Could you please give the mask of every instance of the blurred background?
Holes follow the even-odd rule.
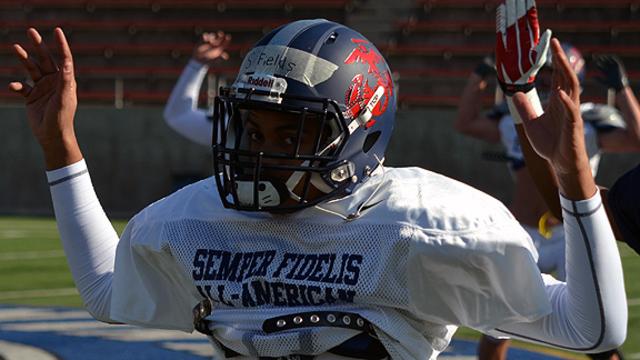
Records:
[[[11,51],[11,43],[27,44],[25,30],[32,25],[50,40],[54,26],[63,27],[75,57],[79,102],[76,124],[79,140],[92,175],[94,185],[105,210],[113,219],[125,219],[149,204],[185,184],[210,175],[211,159],[209,148],[192,143],[171,130],[162,119],[162,111],[174,84],[192,54],[193,48],[203,32],[223,30],[233,36],[229,60],[211,67],[201,91],[200,107],[209,107],[218,87],[232,81],[244,55],[260,37],[281,24],[304,18],[324,18],[343,23],[357,30],[375,43],[389,62],[399,93],[399,108],[396,129],[387,153],[387,166],[421,166],[478,187],[508,204],[513,184],[505,161],[500,161],[504,148],[457,134],[452,126],[459,97],[470,73],[484,57],[492,55],[495,37],[495,1],[467,0],[215,0],[0,0],[0,84],[26,78]],[[0,302],[39,305],[80,305],[57,240],[42,156],[26,124],[22,99],[0,85],[0,297]],[[537,0],[542,29],[550,28],[561,41],[569,41],[581,51],[586,60],[587,73],[582,100],[607,103],[607,89],[594,82],[590,68],[593,54],[616,53],[626,66],[632,88],[637,92],[640,84],[640,0]],[[629,339],[625,348],[630,359],[640,359],[640,288],[634,278],[640,268],[640,262],[623,247],[630,310]],[[640,154],[604,155],[597,178],[598,183],[609,187],[617,177],[640,161]],[[491,93],[483,100],[489,109],[495,100]],[[120,220],[116,225],[120,230],[126,222]]]
[[[50,37],[53,26],[61,26],[66,32],[75,56],[80,104],[77,119],[79,138],[92,172],[94,183],[106,210],[112,214],[128,217],[150,202],[164,196],[189,179],[208,176],[210,167],[209,149],[191,143],[170,130],[162,120],[162,109],[178,76],[190,58],[195,44],[203,32],[221,29],[233,35],[229,60],[211,68],[202,90],[201,106],[206,108],[219,86],[232,80],[244,55],[263,34],[280,25],[296,19],[321,17],[343,23],[361,32],[377,45],[389,62],[399,90],[400,109],[395,134],[388,151],[387,164],[422,166],[472,184],[504,201],[509,202],[511,179],[503,163],[485,160],[483,153],[502,151],[458,134],[451,128],[459,95],[476,64],[493,52],[495,28],[495,1],[463,0],[286,0],[244,0],[222,1],[178,0],[0,0],[0,82],[4,84],[25,77],[11,53],[10,45],[15,42],[26,43],[25,28],[34,26]],[[590,57],[597,53],[616,53],[624,61],[634,90],[640,74],[640,1],[620,0],[539,0],[541,28],[550,28],[561,40],[571,42],[581,51],[587,62],[587,78],[584,84],[583,100],[606,102],[608,92],[590,77]],[[22,99],[0,86],[2,113],[0,164],[0,212],[11,214],[51,214],[51,208],[42,168],[42,158],[24,122]],[[608,156],[603,160],[598,181],[607,186],[639,158],[635,155]],[[494,99],[487,95],[486,104],[491,105]]]

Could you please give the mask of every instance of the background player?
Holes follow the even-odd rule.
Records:
[[[525,166],[525,159],[512,118],[505,103],[498,105],[488,114],[481,114],[482,100],[487,90],[488,78],[496,74],[492,64],[480,63],[469,78],[461,99],[455,126],[457,130],[464,134],[493,143],[501,141],[505,147],[514,181],[514,190],[509,208],[534,240],[539,253],[538,265],[544,273],[553,273],[560,280],[565,280],[565,254],[564,233],[561,227],[561,222],[552,216],[545,201],[538,191],[534,180]],[[596,62],[599,73],[598,80],[616,91],[616,103],[624,116],[616,109],[603,104],[585,103],[581,105],[582,116],[585,121],[585,139],[594,177],[597,172],[601,152],[621,152],[640,151],[640,109],[636,98],[629,86],[625,71],[619,59],[611,56],[600,56]],[[484,336],[481,341],[479,349],[480,359],[506,359],[509,343],[505,340],[492,339]],[[584,80],[586,72],[584,60],[578,49],[564,42],[563,48],[568,57],[568,61],[580,81]],[[537,76],[536,83],[543,99],[550,97],[552,63],[548,60]],[[554,197],[550,191],[548,197]]]
[[[211,142],[212,123],[210,117],[210,113],[198,108],[198,103],[201,85],[210,67],[215,65],[220,60],[228,61],[229,55],[226,51],[231,42],[231,35],[219,31],[215,33],[203,33],[201,40],[194,49],[192,57],[186,66],[172,91],[163,113],[166,123],[174,130],[195,143],[210,146]]]
[[[381,161],[395,117],[394,84],[384,82],[390,72],[375,47],[348,28],[322,20],[293,22],[268,35],[248,54],[236,84],[220,96],[213,119],[223,131],[214,147],[219,198],[214,197],[212,179],[196,183],[150,206],[133,218],[119,241],[98,202],[72,128],[76,104],[72,56],[61,30],[56,29],[56,42],[63,56],[59,70],[35,30],[28,31],[42,64],[38,64],[17,44],[14,49],[36,84],[11,83],[11,89],[25,95],[30,126],[43,149],[61,237],[76,284],[90,312],[99,320],[192,331],[192,307],[205,297],[215,303],[209,328],[215,345],[242,355],[282,356],[330,352],[359,358],[363,353],[380,343],[392,358],[434,358],[445,348],[457,324],[566,348],[606,349],[619,345],[625,337],[626,307],[619,256],[587,164],[582,134],[576,138],[574,126],[582,133],[575,76],[570,73],[558,42],[553,43],[557,61],[564,65],[557,76],[563,96],[537,123],[553,125],[568,121],[569,126],[557,128],[554,137],[532,137],[533,142],[558,170],[563,204],[575,211],[564,215],[571,259],[567,284],[540,275],[535,264],[535,251],[528,236],[498,201],[443,176],[421,170],[382,168]],[[304,96],[311,84],[318,93],[333,91],[347,96],[349,107],[329,110],[327,99]],[[306,38],[306,44],[315,54],[298,49],[293,42]],[[292,63],[267,61],[272,56],[286,56]],[[295,209],[299,211],[278,218],[268,214]],[[268,91],[245,86],[251,83],[274,88]],[[316,265],[301,268],[301,262],[315,259]],[[317,266],[318,262],[337,265],[334,270]],[[263,210],[257,213],[239,212],[232,209]],[[273,173],[289,174],[286,181]],[[262,82],[248,77],[262,75]],[[309,100],[308,107],[294,107]],[[281,68],[290,68],[283,77]]]

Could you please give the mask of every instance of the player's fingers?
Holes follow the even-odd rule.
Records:
[[[562,70],[556,66],[557,62],[555,58],[557,55],[557,49],[555,46],[555,42],[552,41],[550,45],[550,54],[552,61],[552,66],[553,70],[552,77],[552,89],[556,90],[557,89],[566,87],[566,80],[564,74]]]
[[[497,7],[496,12],[496,34],[499,35],[504,35],[506,32],[506,11],[505,4],[502,3]],[[503,39],[500,40],[502,41],[504,45],[504,43]]]
[[[28,34],[36,50],[36,54],[37,54],[41,72],[43,76],[44,75],[56,72],[58,68],[53,59],[50,52],[45,44],[42,39],[41,35],[33,28],[28,28]]]
[[[13,44],[13,50],[16,55],[23,65],[31,77],[34,82],[38,81],[42,76],[41,72],[34,59],[31,58],[28,53],[23,47],[18,44]]]
[[[512,26],[507,29],[507,43],[506,52],[507,56],[506,60],[505,69],[507,71],[509,78],[515,81],[521,77],[522,73],[522,69],[519,60],[519,54],[518,39],[515,26]]]
[[[227,47],[228,47],[231,42],[231,36],[227,34],[226,34],[219,44],[218,47],[223,48],[223,49]]]
[[[504,48],[504,45],[501,33],[496,33],[496,46],[495,50],[496,64],[496,68],[497,76],[500,81],[504,82],[506,78],[505,76],[506,74],[504,71],[503,62],[506,57],[506,52]]]
[[[22,82],[11,82],[8,87],[10,91],[20,94],[24,97],[28,97],[32,90],[32,87]]]
[[[527,23],[529,27],[532,38],[533,43],[538,42],[540,38],[540,28],[538,18],[538,14],[536,6],[535,1],[531,0],[526,0],[527,17]]]
[[[526,16],[518,19],[517,23],[518,29],[518,33],[520,38],[518,43],[520,48],[520,61],[519,65],[522,73],[525,73],[532,65],[534,60],[531,56],[532,40],[530,32],[528,26]]]
[[[229,55],[226,51],[224,52],[219,56],[223,59],[224,61],[225,59],[225,61],[229,59]]]
[[[213,46],[219,46],[223,44],[225,40],[225,36],[224,32],[220,31],[218,31],[210,42]]]
[[[569,95],[564,90],[560,89],[558,92],[561,102],[564,108],[566,114],[569,114],[569,116],[565,121],[577,122],[581,122],[582,118],[580,114],[579,107]]]
[[[67,41],[65,34],[61,28],[57,27],[54,31],[56,42],[60,56],[60,63],[62,67],[62,77],[65,83],[74,81],[74,69],[73,56]]]
[[[531,55],[535,60],[535,71],[539,70],[546,62],[547,57],[549,49],[549,45],[552,35],[551,30],[547,29],[539,38],[538,43],[533,50]]]
[[[557,38],[553,38],[552,41],[554,72],[559,71],[562,77],[561,89],[568,93],[575,102],[579,101],[580,86],[577,77],[566,56]]]
[[[531,35],[529,30],[526,5],[526,0],[516,0],[515,4],[516,10],[515,17],[516,15],[516,25],[517,29],[516,33],[518,37],[518,53],[519,61],[518,65],[522,73],[525,73],[531,66],[532,62],[529,57],[531,46],[532,48],[532,40],[530,36]]]
[[[516,23],[517,17],[517,7],[516,2],[519,0],[505,0],[504,4],[505,4],[506,25],[505,23],[506,28],[508,28],[512,26]]]

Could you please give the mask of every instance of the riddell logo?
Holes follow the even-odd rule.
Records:
[[[253,85],[258,87],[271,88],[272,88],[274,84],[274,80],[273,79],[263,78],[255,78],[251,76],[249,76],[247,80],[248,85]]]

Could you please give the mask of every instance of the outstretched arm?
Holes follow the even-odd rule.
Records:
[[[628,78],[623,63],[617,56],[601,55],[596,58],[595,63],[598,74],[595,78],[603,84],[616,93],[615,100],[616,105],[621,111],[625,122],[627,126],[626,129],[620,129],[600,134],[598,138],[601,147],[604,151],[611,152],[617,152],[640,151],[640,106],[637,99],[629,85]]]
[[[488,85],[487,78],[495,74],[495,71],[490,64],[483,62],[477,66],[473,73],[469,77],[459,102],[457,115],[454,124],[455,129],[459,132],[465,135],[490,142],[495,143],[500,142],[500,135],[497,122],[481,114],[482,104],[482,99]]]
[[[554,39],[552,43],[554,65],[553,87],[550,102],[544,113],[531,104],[532,93],[526,94],[535,77],[535,69],[541,57],[528,56],[532,66],[528,68],[505,66],[505,76],[500,80],[508,82],[506,88],[512,90],[512,107],[523,122],[527,136],[537,154],[550,163],[558,179],[566,240],[567,283],[562,283],[544,275],[548,298],[553,308],[551,313],[533,322],[509,324],[496,329],[497,334],[507,335],[525,340],[582,352],[599,352],[619,346],[623,342],[626,335],[627,312],[621,263],[611,228],[603,208],[601,199],[590,171],[584,140],[583,125],[579,107],[579,83],[566,58],[558,41]],[[537,15],[533,0],[510,0],[500,5],[503,26],[498,28],[498,42],[518,32],[513,28],[537,27]],[[509,64],[508,54],[538,54],[542,50],[536,42],[520,47],[525,41],[508,41],[499,44],[511,50],[502,53],[502,64]],[[536,22],[534,27],[526,23],[532,19]]]
[[[210,65],[217,59],[227,60],[229,56],[225,50],[231,40],[231,36],[220,31],[216,33],[203,33],[201,42],[195,47],[193,56],[185,68],[173,89],[164,110],[164,117],[167,124],[177,132],[194,142],[207,146],[211,145],[212,122],[208,119],[205,111],[198,109],[198,101],[201,85]]]
[[[39,33],[31,28],[27,33],[36,52],[29,53],[19,44],[13,45],[14,52],[34,82],[33,88],[24,82],[13,82],[8,85],[11,90],[21,94],[25,98],[28,124],[43,151],[54,209],[62,243],[75,283],[87,309],[97,319],[109,322],[112,278],[118,237],[102,208],[95,193],[75,135],[74,120],[77,103],[73,58],[64,34],[60,28],[54,29],[55,43],[61,56],[57,64]]]

